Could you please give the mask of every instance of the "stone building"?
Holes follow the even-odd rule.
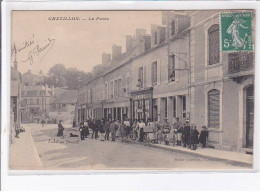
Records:
[[[209,135],[209,144],[213,147],[221,149],[237,150],[247,152],[253,152],[254,117],[254,53],[250,52],[240,52],[235,53],[229,52],[223,52],[220,50],[221,46],[220,37],[220,11],[194,11],[189,16],[191,21],[190,36],[190,45],[191,91],[191,122],[195,124],[200,129],[204,124],[210,130]]]
[[[44,75],[40,74],[33,73],[29,71],[22,75],[23,80],[24,80],[22,88],[21,96],[22,102],[22,122],[39,122],[41,119],[49,116],[49,114],[51,103],[54,97],[54,86],[49,86],[44,83],[45,77]]]
[[[97,118],[109,118],[122,120],[125,116],[132,119],[150,119],[154,121],[164,121],[166,117],[171,124],[177,116],[183,122],[189,120],[191,125],[195,125],[200,133],[202,126],[206,126],[209,131],[208,144],[215,148],[242,151],[248,153],[253,153],[254,115],[254,52],[222,52],[221,47],[220,24],[220,14],[219,10],[201,11],[177,12],[165,11],[162,15],[162,25],[151,25],[151,35],[143,29],[137,29],[135,36],[127,35],[126,40],[126,51],[121,57],[117,57],[112,52],[112,61],[108,64],[104,72],[84,86],[79,95],[79,102],[84,102],[86,97],[90,107],[94,107],[93,96],[94,90],[102,96],[98,102],[101,112]],[[121,53],[120,48],[116,47],[116,53]],[[78,105],[78,111],[82,110]],[[94,89],[96,86],[101,89]],[[84,98],[84,91],[87,93]]]

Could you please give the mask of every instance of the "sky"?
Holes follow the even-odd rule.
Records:
[[[15,51],[18,64],[18,69],[22,74],[31,69],[31,71],[37,73],[41,70],[46,74],[51,66],[58,64],[63,64],[67,68],[75,67],[86,72],[91,72],[94,66],[101,63],[102,59],[102,52],[111,53],[113,43],[114,44],[122,46],[122,51],[125,52],[125,35],[135,35],[135,28],[145,28],[150,35],[151,24],[161,25],[162,19],[162,11],[13,11],[12,14],[12,65],[15,58]],[[52,20],[54,17],[77,17],[81,20]],[[103,19],[97,19],[98,17]]]

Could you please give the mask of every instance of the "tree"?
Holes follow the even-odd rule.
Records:
[[[81,85],[85,83],[89,80],[93,78],[93,75],[90,73],[86,73],[82,71],[80,71],[76,68],[70,68],[66,69],[64,65],[60,64],[57,64],[50,68],[49,72],[49,76],[46,80],[45,83],[50,85],[54,85],[56,87],[62,87],[66,86],[71,89],[75,89],[79,87]]]
[[[49,73],[49,77],[46,81],[47,84],[54,85],[56,87],[63,87],[67,85],[65,77],[67,69],[66,71],[66,69],[64,65],[62,64],[58,64],[54,65],[54,66],[50,68]]]

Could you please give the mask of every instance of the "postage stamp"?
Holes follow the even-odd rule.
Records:
[[[221,13],[221,23],[222,47],[222,51],[252,51],[253,49],[252,27],[252,12],[241,12],[239,13]]]

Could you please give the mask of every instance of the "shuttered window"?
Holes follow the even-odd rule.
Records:
[[[211,65],[216,64],[220,62],[220,43],[219,26],[220,25],[216,24],[212,26],[211,26],[208,31],[208,43],[209,51],[208,49],[209,55],[209,65]]]
[[[141,67],[139,68],[138,77],[138,83],[139,87],[142,87],[143,85],[143,67]]]
[[[157,85],[157,62],[158,61],[152,63],[152,83],[153,85]]]
[[[212,128],[219,128],[220,124],[220,92],[218,90],[214,89],[208,92],[208,126]]]

